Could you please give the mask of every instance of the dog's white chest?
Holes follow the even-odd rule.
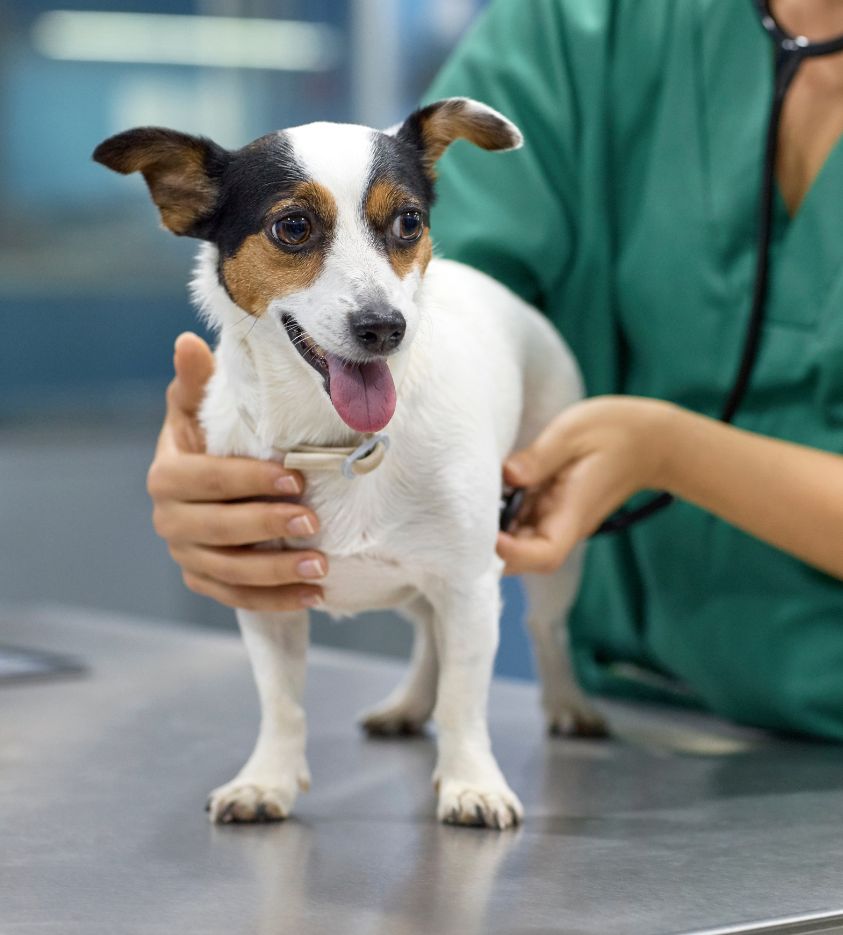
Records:
[[[329,572],[323,584],[327,612],[338,615],[354,614],[365,610],[393,607],[406,601],[420,585],[423,576],[418,563],[413,561],[413,549],[419,546],[401,535],[401,528],[415,511],[415,504],[392,502],[395,496],[387,467],[380,467],[377,478],[371,476],[350,482],[340,477],[309,477],[305,499],[320,518],[321,532],[307,543],[325,553],[329,564]]]
[[[420,583],[414,573],[403,564],[364,554],[330,559],[330,570],[322,585],[325,598],[324,608],[329,614],[337,616],[353,615],[364,611],[393,608],[407,602],[417,591]]]

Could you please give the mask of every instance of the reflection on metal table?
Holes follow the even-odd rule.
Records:
[[[18,680],[0,688],[0,934],[57,932],[63,935],[240,935],[428,935],[546,935],[669,935],[706,932],[837,932],[843,924],[843,747],[777,739],[694,714],[615,704],[605,706],[616,734],[612,741],[569,741],[544,738],[534,685],[496,681],[490,702],[493,737],[501,765],[526,806],[526,823],[515,834],[443,827],[434,821],[432,740],[368,741],[354,728],[353,715],[391,689],[404,670],[399,664],[315,648],[308,677],[309,755],[315,788],[298,800],[295,816],[283,824],[213,827],[203,809],[207,791],[232,776],[250,750],[257,726],[257,703],[245,654],[236,636],[70,610],[6,608],[0,615],[0,640],[38,650],[77,656],[88,672],[49,680]]]

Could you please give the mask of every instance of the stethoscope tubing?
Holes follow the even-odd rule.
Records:
[[[775,46],[773,94],[770,107],[765,144],[759,207],[756,267],[751,308],[736,374],[720,415],[720,421],[728,424],[733,421],[745,397],[758,356],[763,328],[769,283],[770,249],[775,189],[775,173],[781,115],[787,92],[804,59],[826,56],[843,51],[843,35],[819,42],[810,41],[805,36],[794,36],[784,29],[772,13],[768,0],[753,0],[762,25]],[[601,524],[593,535],[618,533],[664,509],[676,499],[669,493],[663,492],[653,496],[638,508],[620,510]]]
[[[770,9],[769,0],[753,0],[760,20],[761,24],[777,48],[786,52],[798,52],[804,57],[820,57],[838,52],[843,51],[843,35],[820,41],[812,41],[804,36],[794,36],[782,27]]]

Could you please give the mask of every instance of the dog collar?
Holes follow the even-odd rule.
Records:
[[[284,452],[283,464],[287,469],[304,470],[339,470],[343,476],[350,480],[373,471],[381,464],[389,445],[389,437],[384,434],[369,435],[357,448],[301,445]]]
[[[372,472],[381,464],[390,443],[389,437],[384,433],[365,436],[362,443],[355,447],[299,445],[291,449],[284,449],[272,445],[273,449],[283,456],[282,465],[290,470],[338,471],[349,480]],[[238,407],[238,412],[242,420],[253,434],[257,435],[255,421],[244,407]]]

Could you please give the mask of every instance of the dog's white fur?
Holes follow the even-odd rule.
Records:
[[[495,553],[502,461],[511,450],[529,443],[557,412],[582,396],[581,379],[572,356],[546,319],[496,281],[460,263],[433,258],[423,279],[416,270],[401,280],[367,235],[359,207],[368,167],[371,132],[359,127],[317,124],[290,130],[297,157],[338,202],[338,224],[330,252],[316,282],[303,292],[273,302],[261,318],[247,318],[218,282],[216,249],[207,243],[201,248],[193,288],[198,305],[220,333],[216,369],[201,414],[210,453],[276,458],[281,450],[301,444],[348,445],[360,442],[333,409],[318,374],[298,355],[281,323],[281,310],[291,312],[311,337],[328,350],[354,358],[346,323],[349,308],[376,287],[407,319],[405,342],[389,361],[398,394],[397,410],[387,428],[392,445],[378,470],[350,482],[337,473],[312,472],[307,478],[306,500],[320,517],[320,534],[289,545],[320,549],[328,556],[330,571],[324,582],[325,610],[339,616],[377,608],[397,608],[416,623],[417,639],[409,678],[363,722],[371,729],[388,732],[421,725],[433,714],[438,730],[438,816],[444,820],[506,828],[521,819],[522,806],[505,781],[491,750],[485,708],[498,637],[500,561]],[[308,627],[307,613],[274,614],[237,611],[256,680],[263,713],[256,748],[236,778],[211,794],[211,816],[249,820],[260,808],[271,818],[288,815],[298,791],[310,783],[305,754],[305,716],[301,706]],[[547,718],[555,726],[596,720],[571,676],[563,624],[579,579],[576,558],[557,574],[529,579],[530,625],[535,640]],[[255,423],[254,432],[243,421],[238,407],[246,407]]]

